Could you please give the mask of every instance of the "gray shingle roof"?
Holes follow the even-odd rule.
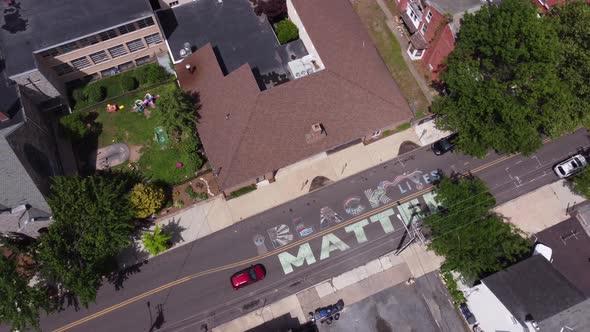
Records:
[[[562,320],[578,320],[576,311],[566,310],[578,304],[586,299],[583,293],[577,289],[542,256],[536,255],[488,277],[482,281],[506,307],[518,321],[524,324],[526,315],[532,315],[533,319],[541,325],[543,321],[559,314]]]
[[[49,214],[50,209],[45,199],[39,189],[34,182],[4,136],[0,134],[0,189],[0,204],[8,208],[13,208],[19,205],[28,204],[36,208]]]
[[[102,0],[98,1],[80,0],[17,0],[18,6],[8,6],[4,0],[1,7],[5,12],[0,17],[0,42],[3,46],[8,75],[12,76],[35,68],[35,63],[32,55],[34,51],[65,42],[140,18],[152,15],[152,10],[148,0]]]

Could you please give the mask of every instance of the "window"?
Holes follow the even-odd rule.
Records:
[[[154,21],[152,17],[149,17],[138,21],[137,22],[139,29],[142,29],[146,27],[154,25]]]
[[[108,49],[109,52],[113,59],[127,54],[127,51],[123,45],[118,45]]]
[[[88,36],[90,37],[83,38],[77,41],[79,42],[80,47],[85,47],[96,44],[99,42],[97,36]]]
[[[124,63],[118,66],[120,71],[126,71],[134,68],[135,66],[133,62],[131,61]]]
[[[169,6],[172,7],[177,6],[179,5],[179,1],[171,1],[173,2],[169,2]]]
[[[39,54],[44,58],[50,57],[54,57],[59,54],[59,52],[57,48],[53,48],[40,52]]]
[[[127,43],[127,46],[130,52],[132,53],[145,48],[145,46],[142,40],[141,39],[137,39]]]
[[[110,60],[108,56],[105,51],[101,51],[94,53],[90,54],[90,57],[94,63],[94,64],[98,64]]]
[[[73,51],[79,48],[76,42],[70,42],[72,43],[67,43],[62,45],[59,47],[61,50],[62,54],[65,54]]]
[[[85,57],[78,58],[71,61],[72,66],[77,69],[82,69],[91,66],[91,64],[87,57],[83,56]]]
[[[430,22],[433,16],[432,10],[431,12],[430,10],[426,17],[426,21],[429,22]]]
[[[54,66],[53,69],[57,74],[59,76],[60,76],[73,72],[73,68],[68,64],[66,63],[62,63],[62,64]]]
[[[428,26],[425,22],[422,27],[422,34],[425,34],[427,30]]]
[[[117,37],[117,34],[115,30],[113,29],[112,29],[100,33],[99,36],[100,37],[102,41],[104,41]]]
[[[132,32],[136,30],[135,24],[134,23],[131,23],[121,26],[118,28],[120,35],[123,35]]]
[[[139,66],[143,64],[145,64],[151,62],[151,58],[148,54],[148,56],[141,57],[135,60],[136,65]]]
[[[104,70],[100,72],[103,78],[112,76],[116,74],[117,74],[118,71],[116,67],[111,67],[111,68]]]
[[[158,44],[162,42],[161,38],[159,34],[160,33],[154,33],[156,34],[149,35],[145,37],[145,40],[148,46],[150,46]]]

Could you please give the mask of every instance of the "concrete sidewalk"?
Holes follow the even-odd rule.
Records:
[[[494,210],[506,217],[508,221],[516,226],[529,236],[561,222],[569,218],[568,209],[584,201],[584,198],[572,192],[565,179],[560,181],[547,185],[495,208]]]

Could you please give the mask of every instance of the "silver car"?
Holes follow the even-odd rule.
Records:
[[[577,154],[561,162],[554,167],[554,172],[561,178],[566,178],[570,176],[574,175],[579,172],[587,165],[587,161],[585,157],[581,154]]]

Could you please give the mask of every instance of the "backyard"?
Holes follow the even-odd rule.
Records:
[[[429,103],[407,66],[402,55],[402,51],[400,45],[395,37],[389,29],[386,22],[386,17],[382,10],[375,0],[357,0],[353,2],[354,8],[366,27],[382,58],[389,70],[393,78],[398,84],[404,96],[409,103],[415,102],[416,118],[420,118],[426,115]],[[390,10],[395,10],[393,3],[389,0],[385,0]]]
[[[93,129],[93,134],[80,143],[81,149],[80,158],[87,160],[87,169],[92,170],[95,165],[93,158],[97,150],[116,143],[125,143],[129,148],[129,161],[111,168],[115,169],[139,172],[142,176],[156,182],[169,186],[182,183],[194,177],[202,165],[201,159],[195,156],[199,153],[186,146],[184,141],[169,135],[167,142],[156,142],[154,129],[163,126],[162,106],[158,96],[167,94],[179,89],[175,82],[170,82],[139,92],[132,93],[110,100],[109,104],[119,106],[115,112],[107,112],[107,103],[102,103],[98,106],[82,111],[88,115],[89,123]],[[148,93],[155,97],[153,108],[147,105],[143,112],[137,112],[134,108],[135,100],[143,100]],[[194,131],[191,135],[197,135]]]

